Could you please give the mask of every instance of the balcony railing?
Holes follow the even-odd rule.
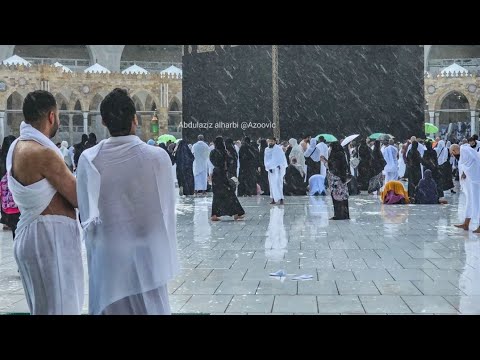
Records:
[[[25,61],[26,60],[33,64],[42,64],[53,65],[56,61],[76,72],[80,72],[86,69],[91,65],[89,59],[73,59],[51,58],[25,57]],[[152,73],[160,72],[173,65],[181,69],[182,69],[182,62],[165,62],[143,61],[120,61],[120,72],[127,68],[135,64],[143,68]]]
[[[428,72],[432,75],[436,75],[440,73],[443,69],[455,63],[463,67],[467,70],[474,74],[476,74],[480,69],[480,58],[465,58],[461,59],[437,59],[429,60],[428,65]]]
[[[34,64],[48,64],[52,65],[56,62],[58,62],[74,71],[82,71],[89,67],[90,63],[89,59],[72,59],[50,58],[43,58],[27,57],[24,59]]]
[[[135,64],[136,65],[141,67],[150,72],[160,72],[164,70],[173,65],[177,67],[178,68],[182,69],[182,63],[176,62],[168,62],[134,61],[121,61],[120,63],[120,67],[121,71]]]

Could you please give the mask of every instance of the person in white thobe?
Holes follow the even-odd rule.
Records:
[[[301,145],[297,143],[297,139],[292,138],[290,140],[289,138],[289,143],[292,148],[292,149],[289,155],[289,159],[291,162],[292,158],[296,158],[297,162],[297,165],[302,169],[302,173],[306,175],[306,167],[304,153],[303,149]]]
[[[194,184],[194,188],[195,192],[204,192],[207,190],[208,170],[210,150],[209,146],[204,141],[203,135],[198,135],[198,141],[192,147],[192,152],[195,158],[193,165]]]
[[[480,226],[479,222],[480,218],[480,156],[478,152],[468,144],[460,146],[455,144],[450,147],[451,154],[456,157],[459,155],[458,167],[461,181],[463,183],[462,188],[465,194],[466,200],[465,208],[466,208],[464,224],[454,226],[468,230],[471,220],[479,225],[477,229],[473,232],[480,233]]]
[[[89,279],[89,314],[98,315],[163,315],[171,313],[168,296],[167,282],[179,272],[176,238],[175,190],[170,157],[164,149],[147,145],[135,135],[138,124],[134,103],[124,89],[114,89],[103,101],[100,108],[103,123],[107,126],[110,133],[115,135],[82,153],[78,166],[77,189],[80,215],[87,251]]]
[[[384,168],[385,176],[385,183],[394,180],[395,182],[398,178],[398,151],[393,144],[393,140],[390,140],[389,145],[384,149],[383,153],[384,159],[385,157],[386,164]]]
[[[276,145],[276,139],[271,137],[268,141],[268,148],[265,149],[264,162],[266,171],[268,172],[268,176],[270,191],[270,198],[272,198],[271,204],[274,204],[279,201],[282,206],[284,197],[283,190],[284,177],[286,172],[287,164],[286,157],[281,146]]]
[[[329,149],[324,140],[321,140],[324,138],[320,138],[319,141],[319,142],[316,147],[318,149],[320,157],[324,156],[325,160],[328,160],[329,153]],[[326,177],[326,166],[322,163],[321,162],[320,175]]]
[[[75,179],[64,162],[64,156],[50,139],[54,136],[60,122],[54,96],[46,91],[38,90],[27,95],[22,109],[26,120],[20,124],[20,137],[11,144],[6,159],[8,186],[13,198],[21,213],[16,231],[13,252],[20,274],[29,310],[32,315],[80,315],[83,307],[84,297],[84,275],[81,252],[82,247],[78,225],[75,215],[75,210],[77,199],[75,192]],[[40,170],[34,165],[28,166],[27,157],[31,159],[44,158],[47,165],[43,165]],[[37,179],[40,174],[43,178],[30,184],[24,178]],[[55,123],[52,123],[53,112],[57,114]]]

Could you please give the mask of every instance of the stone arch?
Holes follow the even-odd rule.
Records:
[[[138,125],[136,135],[143,139],[144,138],[144,134],[148,134],[149,132],[150,121],[154,113],[157,109],[158,99],[155,95],[143,89],[134,91],[131,95],[132,99],[136,105]]]
[[[107,136],[106,132],[106,128],[102,125],[102,121],[100,113],[100,106],[105,96],[100,93],[96,93],[90,101],[89,107],[88,124],[88,132],[91,133],[91,132],[95,133],[97,137],[97,141],[99,141]]]
[[[94,97],[90,100],[89,109],[91,111],[99,111],[100,109],[101,102],[102,102],[104,98],[105,97],[98,93],[93,96]]]
[[[22,88],[16,88],[18,89],[12,88],[14,89],[10,89],[10,91],[6,93],[5,97],[4,98],[5,100],[4,107],[2,108],[7,109],[7,104],[8,100],[10,97],[11,96],[16,93],[16,94],[21,96],[24,99],[30,91],[28,89]],[[22,106],[21,104],[19,108],[21,111],[23,103],[22,101]]]
[[[170,110],[168,111],[182,111],[182,104],[180,99],[176,96],[174,96],[170,101],[168,109]]]
[[[155,98],[150,94],[148,94],[145,101],[145,110],[148,111],[156,111],[157,109],[157,103],[159,103],[156,98]]]
[[[56,93],[55,98],[57,103],[57,107],[60,113],[59,112],[60,122],[60,126],[59,131],[60,133],[64,132],[69,133],[69,115],[65,113],[67,112],[69,107],[69,103],[66,97],[61,93]]]
[[[470,118],[470,111],[471,103],[466,95],[462,91],[452,90],[442,96],[439,109],[439,126],[443,131],[447,132],[449,127],[453,128],[454,124],[450,126],[451,122],[453,124],[463,123],[459,129],[456,124],[454,128],[458,128],[458,134],[455,130],[457,137],[468,137],[470,134],[470,127],[471,123]]]
[[[458,93],[465,97],[467,99],[469,106],[474,103],[471,98],[469,94],[462,88],[459,86],[454,86],[446,89],[438,94],[437,94],[436,98],[432,99],[432,100],[435,105],[434,104],[434,109],[437,110],[441,109],[442,104],[447,97],[453,93]]]
[[[55,98],[57,103],[58,108],[61,109],[62,107],[66,108],[62,110],[68,110],[67,109],[69,108],[69,101],[68,101],[66,96],[63,94],[59,92],[55,94]]]
[[[143,111],[155,111],[151,109],[153,103],[158,104],[160,103],[159,98],[158,100],[157,96],[146,90],[142,89],[140,90],[136,90],[130,95],[132,99],[135,97],[137,97],[142,105]]]
[[[23,114],[21,111],[23,106],[24,96],[18,91],[13,91],[7,98],[6,104],[5,125],[5,136],[9,135],[19,136],[20,123],[24,120]]]
[[[132,97],[133,103],[134,101],[136,111],[142,111],[146,110],[143,105],[142,102],[137,95],[133,95]]]
[[[170,101],[168,109],[168,133],[178,136],[181,131],[182,113],[181,102],[175,95]]]

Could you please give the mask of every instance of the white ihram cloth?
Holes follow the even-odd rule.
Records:
[[[325,186],[325,178],[323,175],[317,174],[316,175],[312,175],[309,180],[309,195],[312,196],[316,194],[321,194],[326,191]]]
[[[316,146],[318,150],[320,156],[324,156],[328,161],[329,151],[328,146],[323,142],[321,142]],[[326,177],[326,167],[324,163],[321,163],[320,174],[321,175],[325,177]]]
[[[401,148],[398,161],[398,169],[399,167],[398,174],[400,178],[402,178],[404,177],[406,169],[406,165],[403,156],[403,151],[402,146]]]
[[[80,157],[77,178],[77,188],[80,216],[84,233],[87,250],[89,273],[89,314],[170,314],[166,289],[167,281],[173,278],[179,270],[177,254],[174,181],[171,170],[171,162],[168,155],[163,149],[147,145],[134,135],[105,139],[94,147],[84,151]]]
[[[272,148],[267,147],[265,150],[264,161],[266,171],[268,171],[268,175],[270,190],[270,197],[276,202],[284,198],[283,191],[283,183],[287,165],[285,154],[282,148],[278,145],[276,145]]]
[[[383,155],[387,164],[386,164],[384,168],[385,174],[385,183],[394,180],[395,182],[398,178],[398,158],[397,160],[398,150],[392,145],[386,146],[383,152]]]
[[[209,146],[203,141],[199,141],[192,146],[192,152],[195,158],[193,164],[194,183],[194,187],[195,191],[206,191],[207,187],[208,169],[208,165],[210,150]]]
[[[302,169],[302,173],[306,172],[305,171],[305,159],[303,150],[301,145],[298,144],[296,139],[291,138],[289,141],[290,146],[291,145],[292,149],[289,155],[289,159],[296,158],[297,162],[297,163]]]
[[[437,153],[438,165],[440,166],[444,164],[447,160],[448,159],[448,155],[449,149],[446,147],[445,142],[444,140],[440,140],[437,145],[435,149],[436,153]]]
[[[20,129],[20,137],[13,142],[7,155],[8,186],[21,213],[17,227],[14,245],[14,255],[20,271],[28,305],[32,314],[80,314],[83,306],[84,292],[83,267],[81,253],[81,241],[76,220],[63,216],[49,215],[45,216],[41,215],[50,203],[57,191],[46,178],[25,187],[11,175],[13,152],[18,141],[34,141],[53,150],[63,159],[62,153],[51,140],[30,125],[22,122]]]
[[[460,158],[458,166],[461,178],[463,172],[467,176],[462,185],[462,188],[466,197],[466,218],[471,218],[473,223],[478,223],[480,218],[480,156],[478,152],[467,143],[467,144],[460,146]]]

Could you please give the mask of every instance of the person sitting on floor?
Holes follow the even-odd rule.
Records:
[[[415,193],[415,204],[444,204],[449,203],[445,200],[440,200],[437,189],[437,184],[433,179],[431,170],[427,169],[424,173],[424,177],[419,183],[416,188]]]
[[[325,176],[318,174],[310,177],[309,182],[309,195],[311,196],[315,196],[320,195],[324,196],[326,195],[325,182]]]
[[[381,194],[383,204],[406,204],[410,203],[410,200],[408,194],[405,190],[403,184],[399,181],[392,180],[392,181],[387,182]]]
[[[284,195],[293,196],[302,196],[306,195],[307,191],[306,183],[304,181],[304,175],[303,168],[297,163],[297,159],[293,156],[290,160],[290,165],[288,165],[284,179],[284,187],[283,189]]]

